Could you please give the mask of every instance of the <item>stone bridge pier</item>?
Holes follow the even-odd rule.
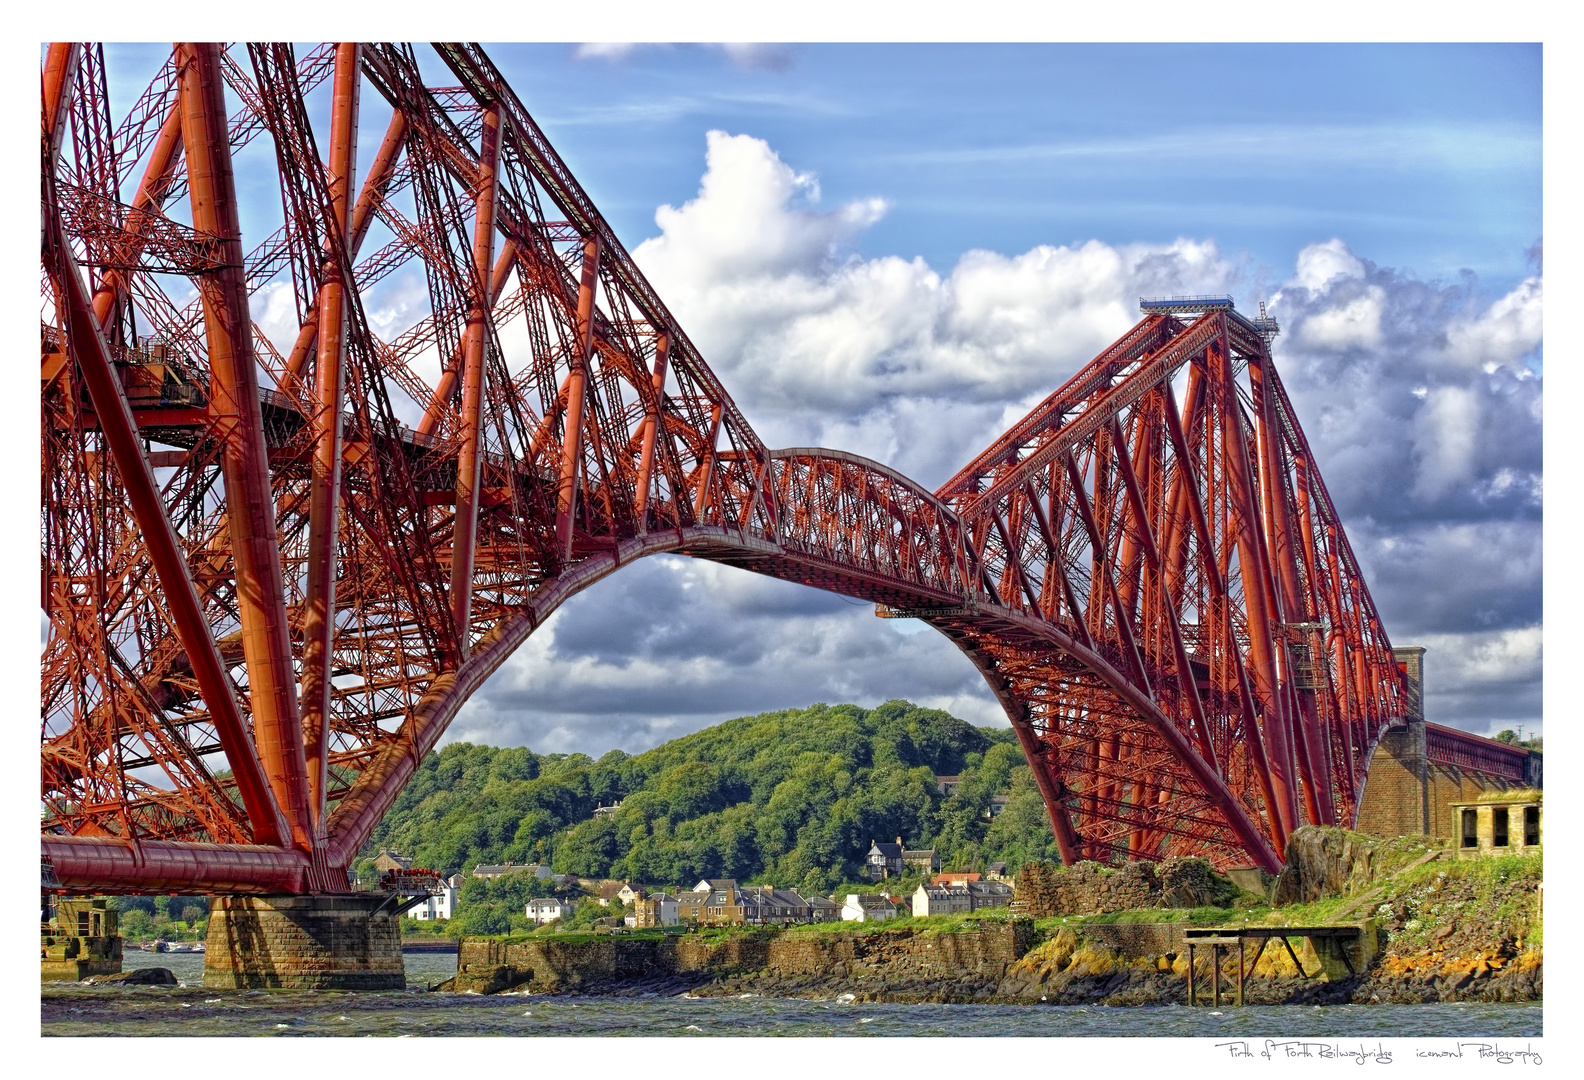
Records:
[[[212,899],[206,947],[204,987],[216,989],[343,990],[396,990],[406,988],[399,925],[400,909],[386,896],[364,894],[319,894],[299,896],[221,896]]]

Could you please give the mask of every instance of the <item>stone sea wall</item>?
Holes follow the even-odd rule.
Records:
[[[980,980],[998,980],[1030,947],[1033,930],[1026,919],[970,931],[931,934],[906,930],[869,933],[790,933],[744,936],[713,943],[692,935],[655,940],[617,937],[581,943],[563,943],[545,939],[511,940],[463,939],[458,950],[458,973],[445,989],[491,994],[510,988],[546,993],[589,992],[634,980],[690,987],[753,971],[771,979],[814,980],[875,978],[905,975],[909,981],[932,983],[971,975]]]

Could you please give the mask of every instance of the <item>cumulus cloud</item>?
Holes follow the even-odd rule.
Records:
[[[887,210],[883,198],[869,198],[821,210],[816,179],[787,165],[762,139],[713,131],[707,136],[705,173],[697,197],[681,207],[662,206],[655,215],[661,234],[637,246],[633,255],[771,443],[837,445],[886,460],[928,484],[941,481],[963,459],[1134,322],[1140,294],[1228,291],[1240,272],[1212,243],[1186,240],[1114,247],[1095,241],[1073,246],[1039,246],[1017,255],[971,250],[944,276],[920,258],[861,258],[852,252],[857,235]],[[894,438],[927,402],[932,437],[905,441]]]
[[[1276,360],[1394,642],[1425,645],[1430,718],[1479,731],[1521,722],[1534,731],[1540,722],[1542,281],[1538,275],[1492,299],[1471,275],[1451,284],[1419,281],[1408,271],[1379,266],[1334,237],[1304,248],[1292,267],[1248,276],[1242,261],[1203,239],[1113,246],[1096,240],[1013,253],[970,251],[945,270],[914,257],[858,255],[861,233],[887,211],[883,195],[824,207],[816,177],[798,170],[757,137],[710,132],[698,196],[656,212],[657,235],[635,248],[635,257],[767,443],[773,446],[824,445],[868,455],[934,487],[1136,320],[1139,295],[1253,292],[1267,276],[1285,282],[1267,298],[1285,331],[1276,339]],[[544,750],[636,750],[731,716],[823,700],[875,705],[893,695],[948,709],[976,723],[1005,723],[980,676],[944,638],[915,624],[875,620],[870,606],[686,558],[652,558],[570,600],[458,717],[450,736],[522,743]]]

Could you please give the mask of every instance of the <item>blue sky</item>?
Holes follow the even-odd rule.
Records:
[[[715,128],[764,139],[798,169],[816,172],[826,204],[879,195],[891,203],[886,217],[857,240],[859,253],[917,255],[942,268],[972,247],[1011,251],[1096,238],[1114,243],[1208,237],[1264,266],[1289,267],[1303,245],[1338,234],[1376,261],[1429,278],[1453,278],[1471,268],[1489,289],[1504,290],[1529,272],[1524,253],[1541,235],[1541,56],[1539,46],[1402,45],[809,45],[765,47],[741,56],[701,46],[646,47],[591,57],[565,45],[491,45],[492,55],[628,244],[653,234],[655,205],[687,200],[697,188],[705,131]]]

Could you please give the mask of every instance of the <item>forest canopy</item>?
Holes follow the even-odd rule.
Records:
[[[483,863],[541,863],[558,873],[686,887],[705,877],[730,877],[823,893],[859,876],[871,841],[902,838],[908,847],[938,849],[945,869],[978,869],[1000,860],[1014,869],[1025,861],[1058,857],[1039,793],[1011,730],[977,728],[947,713],[897,700],[872,709],[824,704],[730,720],[634,756],[615,749],[600,758],[454,743],[431,752],[377,829],[356,868],[365,881],[374,876],[369,858],[381,848],[395,849],[419,865],[450,874]],[[959,775],[962,781],[950,797],[940,792],[935,775]],[[1005,810],[991,819],[992,797],[1008,794]],[[614,813],[593,812],[620,802]]]

